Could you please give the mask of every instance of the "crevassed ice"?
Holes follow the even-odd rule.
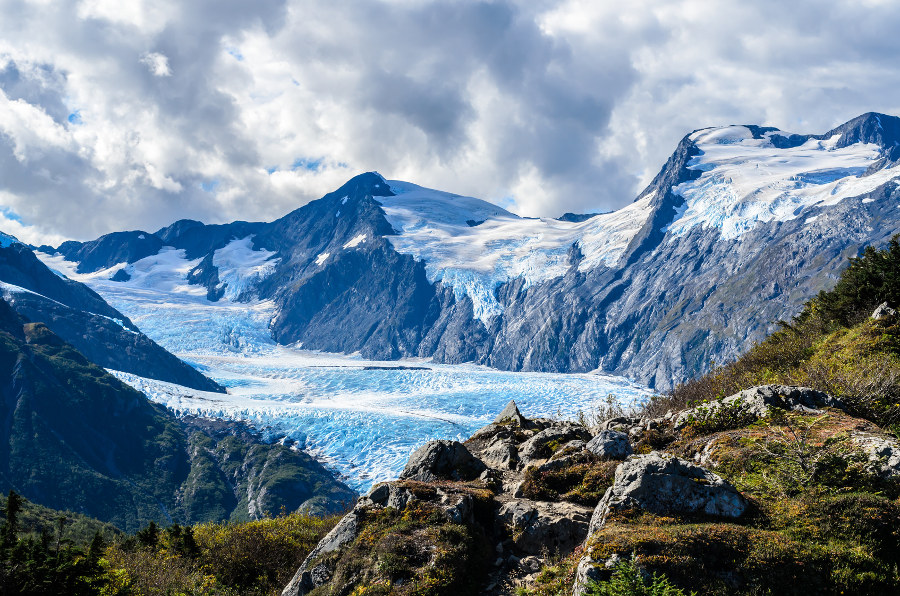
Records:
[[[858,144],[836,149],[838,135],[826,140],[810,140],[799,147],[780,149],[771,144],[770,137],[781,132],[768,132],[760,139],[754,139],[750,130],[741,125],[697,131],[691,137],[703,153],[690,160],[688,167],[703,172],[699,178],[676,186],[672,191],[686,199],[686,205],[666,229],[674,238],[683,235],[696,226],[720,229],[723,239],[736,239],[762,222],[791,220],[813,206],[835,204],[844,199],[869,192],[900,175],[897,167],[882,170],[867,176],[862,175],[880,156],[880,146],[873,144]]]
[[[326,462],[358,490],[365,491],[375,482],[398,476],[413,449],[432,439],[464,439],[496,416],[509,400],[514,398],[527,415],[573,417],[580,411],[588,412],[613,393],[624,405],[639,403],[649,395],[649,390],[622,377],[600,374],[509,373],[471,365],[437,365],[420,358],[396,362],[372,362],[353,355],[322,354],[274,344],[268,326],[276,310],[269,301],[234,302],[226,297],[217,302],[207,301],[205,288],[186,284],[185,275],[198,261],[185,260],[184,251],[166,250],[128,266],[133,278],[126,282],[109,281],[118,266],[93,274],[77,274],[74,263],[39,253],[43,262],[92,287],[150,337],[229,389],[227,395],[202,392],[122,373],[117,376],[178,413],[247,421],[274,440],[286,437]],[[397,365],[414,366],[425,370],[397,369]]]
[[[463,440],[494,419],[510,399],[514,399],[528,416],[575,417],[579,411],[588,412],[611,393],[628,406],[647,398],[647,390],[620,377],[593,374],[571,375],[536,373],[511,373],[464,365],[437,365],[420,361],[402,363],[423,366],[429,370],[400,370],[395,363],[369,362],[353,356],[340,356],[280,348],[265,357],[205,356],[194,358],[213,378],[229,387],[229,395],[201,392],[116,372],[118,377],[178,413],[246,421],[261,429],[269,440],[286,438],[328,462],[355,490],[366,491],[373,483],[398,477],[412,451],[428,440],[443,439]]]
[[[574,244],[580,248],[583,257],[578,270],[585,271],[601,266],[614,266],[649,215],[650,195],[614,213],[599,215],[583,222],[568,222],[547,218],[522,218],[486,201],[424,188],[406,182],[388,181],[395,197],[375,197],[382,205],[389,222],[399,235],[387,237],[396,250],[424,261],[430,282],[440,281],[452,287],[457,297],[468,296],[472,299],[475,317],[486,322],[503,311],[496,297],[498,285],[519,277],[523,278],[526,287],[565,275],[569,267],[568,252]]]

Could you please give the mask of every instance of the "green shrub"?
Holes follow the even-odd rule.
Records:
[[[693,436],[700,436],[717,432],[742,428],[756,421],[757,417],[751,410],[751,405],[740,398],[730,402],[717,402],[706,405],[700,405],[694,408],[693,412],[689,415],[684,433]]]
[[[614,479],[615,470],[619,462],[615,461],[583,461],[554,470],[541,471],[536,467],[528,468],[525,473],[522,488],[522,495],[532,500],[549,501],[563,500],[592,507],[597,504]]]
[[[591,582],[586,593],[590,596],[685,596],[685,592],[673,584],[663,575],[655,573],[651,575],[646,574],[639,569],[633,558],[617,563],[610,580],[601,582]]]

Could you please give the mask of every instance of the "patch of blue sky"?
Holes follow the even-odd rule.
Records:
[[[226,47],[226,52],[239,61],[243,61],[244,57],[238,48],[231,46]]]
[[[5,219],[14,221],[19,223],[23,223],[22,218],[18,214],[7,207],[0,207],[0,213]]]
[[[199,186],[204,192],[211,193],[215,193],[220,183],[219,180],[213,180],[209,181],[201,182]]]
[[[67,120],[70,124],[77,125],[82,125],[83,123],[82,117],[79,109],[77,109],[68,115]]]
[[[298,158],[292,163],[291,170],[303,169],[314,172],[318,172],[322,168],[324,160],[323,158]]]

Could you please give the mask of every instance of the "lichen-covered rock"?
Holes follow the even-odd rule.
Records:
[[[791,411],[814,412],[823,407],[832,407],[843,409],[843,402],[813,388],[781,385],[762,385],[745,390],[721,400],[711,402],[680,412],[673,427],[678,430],[688,425],[690,421],[702,417],[714,416],[717,411],[724,408],[740,408],[740,414],[758,418],[766,417],[773,407]]]
[[[900,477],[900,444],[893,440],[887,438],[868,435],[860,435],[853,438],[868,457],[872,465],[883,478],[892,479]]]
[[[312,563],[322,555],[336,551],[342,546],[355,540],[359,532],[359,524],[362,505],[359,505],[342,518],[338,523],[318,544],[306,558],[290,582],[283,590],[282,596],[304,596],[317,587],[330,579],[330,570],[322,566],[312,566]]]
[[[484,463],[472,455],[466,447],[458,441],[440,440],[427,443],[419,448],[412,454],[400,476],[401,479],[409,479],[430,482],[441,480],[471,480],[477,478],[486,467]]]
[[[588,442],[585,448],[598,457],[610,459],[624,459],[633,453],[633,449],[627,435],[625,433],[613,430],[604,430]]]
[[[877,320],[890,319],[896,317],[897,313],[895,309],[891,308],[887,302],[884,302],[878,306],[872,314],[871,317],[872,319]]]
[[[613,485],[608,489],[594,511],[590,525],[590,533],[597,531],[605,522],[610,511],[618,509],[640,508],[655,513],[697,513],[734,518],[741,517],[748,505],[746,499],[730,484],[717,475],[701,467],[670,455],[653,452],[646,455],[632,456],[617,468]]]
[[[506,526],[511,534],[513,543],[520,552],[537,556],[543,549],[553,552],[567,552],[583,541],[587,535],[590,509],[569,503],[558,503],[540,502],[521,499],[505,503],[498,512],[498,517]]]
[[[590,434],[584,426],[577,424],[564,422],[555,424],[539,432],[519,446],[518,454],[523,465],[527,465],[528,460],[539,459],[544,459],[552,455],[552,445],[559,447],[573,440],[581,440],[586,441],[591,438]]]

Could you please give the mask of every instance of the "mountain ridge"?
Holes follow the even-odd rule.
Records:
[[[188,275],[216,301],[229,291],[236,300],[271,299],[278,309],[270,330],[278,342],[381,359],[415,356],[451,363],[474,362],[502,369],[580,372],[598,369],[625,375],[662,390],[740,352],[741,342],[761,338],[775,321],[791,316],[816,292],[832,283],[845,256],[887,239],[883,230],[900,223],[884,206],[894,198],[900,118],[868,112],[821,135],[799,135],[752,125],[699,129],[685,136],[648,187],[626,208],[579,222],[520,218],[486,202],[392,181],[372,172],[356,176],[336,190],[270,223],[237,222],[212,226],[180,221],[162,230],[168,244],[185,251],[185,260],[202,259]],[[265,276],[228,282],[215,262],[223,249],[241,239],[268,267]],[[108,251],[105,266],[119,265],[122,252]],[[686,290],[672,284],[691,271]]]

